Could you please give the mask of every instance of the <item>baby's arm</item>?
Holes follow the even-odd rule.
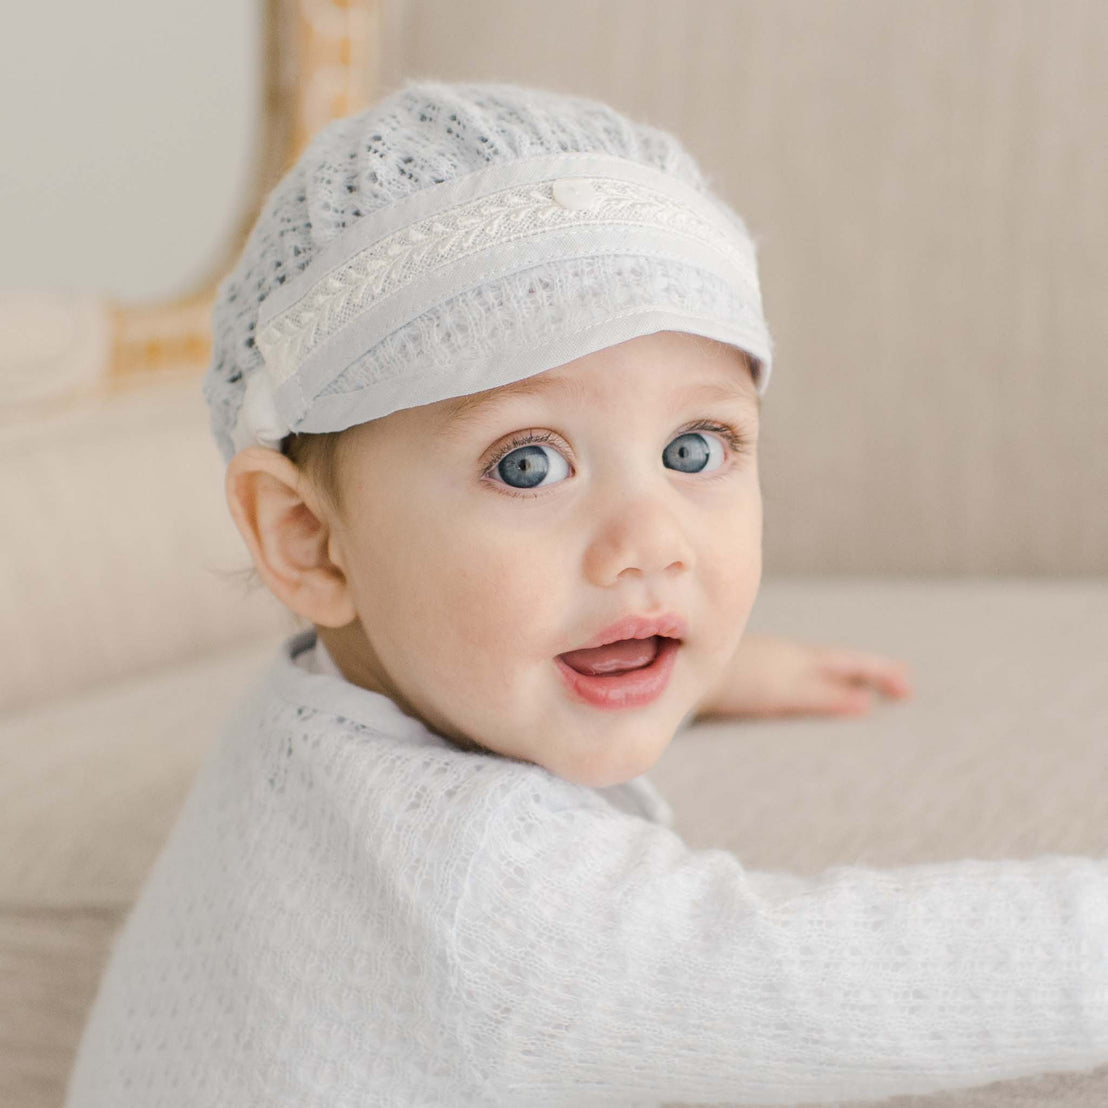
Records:
[[[868,711],[872,702],[872,691],[900,699],[912,696],[907,664],[873,653],[850,648],[806,643],[788,637],[745,633],[717,684],[695,711],[694,719],[713,717],[761,717],[791,715],[854,715]]]
[[[473,869],[455,927],[460,986],[468,1004],[462,1035],[483,1090],[496,1102],[565,1105],[662,1101],[767,1105],[865,1099],[965,1088],[1042,1073],[1083,1070],[1108,1062],[1108,864],[1084,857],[1046,856],[1031,860],[970,860],[896,868],[836,867],[810,877],[748,870],[727,850],[690,850],[675,833],[650,822],[586,806],[550,813],[529,788],[515,798]]]

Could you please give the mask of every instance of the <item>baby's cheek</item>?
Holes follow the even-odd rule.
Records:
[[[526,625],[535,621],[528,616],[537,598],[542,592],[540,567],[534,566],[525,555],[500,547],[494,549],[471,547],[469,555],[453,569],[444,598],[458,633],[458,646],[476,652],[494,652],[501,657],[506,646],[526,636]]]
[[[541,563],[541,555],[522,551],[518,545],[495,543],[475,547],[451,577],[444,600],[448,606],[451,624],[447,632],[455,668],[480,694],[476,708],[508,719],[526,709],[528,697],[533,697],[538,661],[554,654],[566,631],[555,611],[564,592],[555,567]],[[559,626],[559,635],[551,638],[550,627]]]
[[[721,527],[709,549],[703,552],[700,561],[701,586],[711,606],[729,621],[745,614],[756,598],[762,570],[761,522],[740,516]]]

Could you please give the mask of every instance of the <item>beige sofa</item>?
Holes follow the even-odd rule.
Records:
[[[298,622],[263,591],[247,593],[234,573],[248,561],[223,503],[222,475],[196,378],[179,378],[0,428],[0,494],[10,538],[0,549],[0,615],[4,622],[0,803],[0,1104],[47,1108],[59,1105],[80,1030],[112,941],[232,701]],[[884,651],[911,663],[917,695],[908,703],[881,703],[867,718],[700,723],[679,734],[651,775],[675,808],[678,828],[692,845],[732,848],[751,866],[811,872],[833,864],[893,865],[971,856],[997,858],[1055,852],[1104,854],[1108,846],[1108,689],[1103,628],[1108,624],[1108,579],[1040,580],[869,578],[778,578],[768,574],[749,627]],[[1099,1105],[1108,1102],[1108,1067],[1088,1075],[1050,1075],[895,1103],[919,1105]]]

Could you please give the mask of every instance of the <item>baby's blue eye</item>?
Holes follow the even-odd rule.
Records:
[[[553,438],[548,432],[528,434],[513,440],[490,466],[488,473],[495,473],[509,488],[524,490],[539,488],[553,471],[555,476],[568,476],[569,463],[553,445]],[[705,436],[695,429],[681,433],[663,450],[663,460],[670,469],[692,474],[719,469],[724,461],[724,450],[718,435]],[[711,429],[724,436],[737,451],[741,448],[742,442],[732,428],[713,425]],[[716,464],[708,466],[714,457]]]
[[[495,471],[511,488],[530,489],[538,486],[552,469],[556,472],[560,465],[568,475],[569,465],[561,454],[551,451],[549,456],[556,460],[552,468],[546,452],[546,447],[533,442],[507,451],[494,466]]]
[[[718,438],[704,436],[698,431],[687,431],[676,437],[663,452],[663,458],[681,472],[696,473],[704,471],[710,458],[715,454],[719,457],[718,463],[711,468],[716,469],[723,463],[723,450]]]

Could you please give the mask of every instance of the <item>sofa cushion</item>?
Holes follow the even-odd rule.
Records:
[[[6,521],[17,520],[17,541],[0,542],[0,624],[6,632],[0,647],[0,714],[93,688],[99,683],[199,657],[289,625],[289,612],[263,587],[247,593],[237,572],[252,563],[225,504],[222,461],[210,433],[198,375],[189,372],[103,396],[53,403],[33,417],[0,422],[0,508]]]

